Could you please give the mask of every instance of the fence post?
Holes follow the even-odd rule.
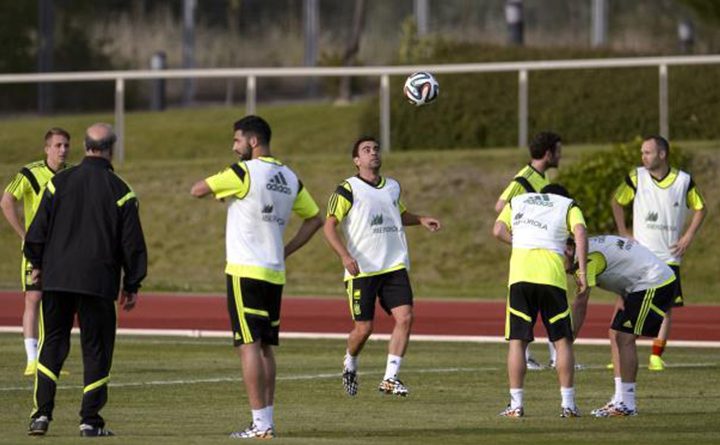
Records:
[[[518,77],[518,146],[522,148],[526,147],[528,143],[528,75],[528,70],[520,70]]]
[[[159,78],[152,81],[152,88],[150,105],[151,111],[162,111],[166,108],[165,79],[163,78]],[[166,60],[166,55],[164,51],[156,51],[151,58],[151,70],[165,70],[167,67]]]
[[[389,152],[391,148],[390,135],[390,86],[389,75],[385,74],[381,76],[380,89],[380,130],[381,134],[380,139],[381,147],[384,152]]]
[[[256,110],[256,77],[252,75],[248,75],[246,83],[246,114],[249,115],[255,114]]]
[[[117,136],[117,141],[115,147],[115,162],[118,164],[123,164],[125,155],[124,150],[124,91],[125,87],[123,78],[116,78],[115,85],[115,115],[114,130]]]
[[[669,123],[668,90],[668,69],[667,65],[663,64],[659,66],[659,121],[660,135],[666,139],[669,139]]]

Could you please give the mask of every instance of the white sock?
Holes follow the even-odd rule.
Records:
[[[253,424],[260,430],[267,430],[271,425],[267,423],[265,413],[265,408],[256,410],[254,409],[251,410],[252,414]]]
[[[402,360],[402,357],[390,354],[388,354],[387,359],[386,371],[383,379],[396,378],[400,368]]]
[[[274,414],[274,407],[271,405],[269,405],[264,408],[260,411],[263,411],[264,419],[266,423],[272,427],[274,426],[273,416]]]
[[[510,392],[510,408],[512,409],[521,408],[523,405],[523,395],[524,391],[523,388],[511,388],[509,392]]]
[[[533,358],[531,353],[530,350],[530,346],[529,343],[525,350],[525,355],[526,363],[530,361]]]
[[[37,360],[37,352],[38,340],[35,338],[24,338],[24,342],[26,353],[28,363]]]
[[[575,408],[575,391],[574,387],[561,387],[561,396],[562,400],[561,405],[564,408]]]
[[[618,403],[622,401],[622,382],[621,377],[614,377],[614,383],[615,391],[613,397],[610,401],[614,404]]]
[[[557,352],[553,342],[548,341],[548,348],[550,356],[550,361],[554,363],[556,363],[557,359]]]
[[[636,390],[636,383],[628,383],[622,382],[622,402],[628,409],[632,410],[636,409],[636,402],[635,398]]]
[[[358,367],[358,356],[352,356],[347,350],[344,359],[344,368],[347,370],[351,371],[356,372]]]

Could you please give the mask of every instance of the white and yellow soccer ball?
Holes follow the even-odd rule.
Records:
[[[436,100],[439,94],[439,84],[432,74],[425,72],[417,72],[412,74],[406,79],[403,90],[405,96],[409,102],[417,106],[428,104]]]

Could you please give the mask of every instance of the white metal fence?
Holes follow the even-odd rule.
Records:
[[[390,150],[390,75],[404,76],[417,71],[427,71],[437,74],[518,72],[518,146],[525,147],[528,141],[528,95],[529,91],[528,72],[535,71],[582,69],[601,69],[643,67],[657,67],[659,78],[658,105],[660,134],[669,138],[668,66],[677,66],[720,64],[720,55],[703,56],[684,56],[570,60],[494,63],[480,63],[433,65],[364,67],[262,68],[167,70],[159,71],[148,70],[128,71],[72,72],[28,74],[0,74],[0,84],[58,82],[99,81],[115,81],[115,129],[118,135],[116,159],[121,163],[124,158],[124,113],[125,82],[129,80],[207,78],[235,79],[246,78],[246,112],[250,114],[256,112],[257,78],[286,77],[337,77],[354,76],[379,77],[380,137],[382,148]]]

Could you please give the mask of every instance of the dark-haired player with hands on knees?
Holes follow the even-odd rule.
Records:
[[[594,417],[617,417],[637,415],[636,402],[636,383],[638,367],[636,340],[638,336],[656,337],[667,311],[671,308],[674,296],[676,278],[672,269],[645,247],[636,241],[626,238],[610,235],[589,237],[587,272],[588,296],[591,288],[596,286],[619,295],[621,299],[611,325],[611,329],[616,334],[612,352],[615,376],[615,393],[607,404],[590,412]],[[568,273],[575,273],[577,267],[575,263],[576,252],[575,243],[568,239],[565,252],[565,265]],[[578,319],[574,326],[576,334],[581,328],[583,319]]]

